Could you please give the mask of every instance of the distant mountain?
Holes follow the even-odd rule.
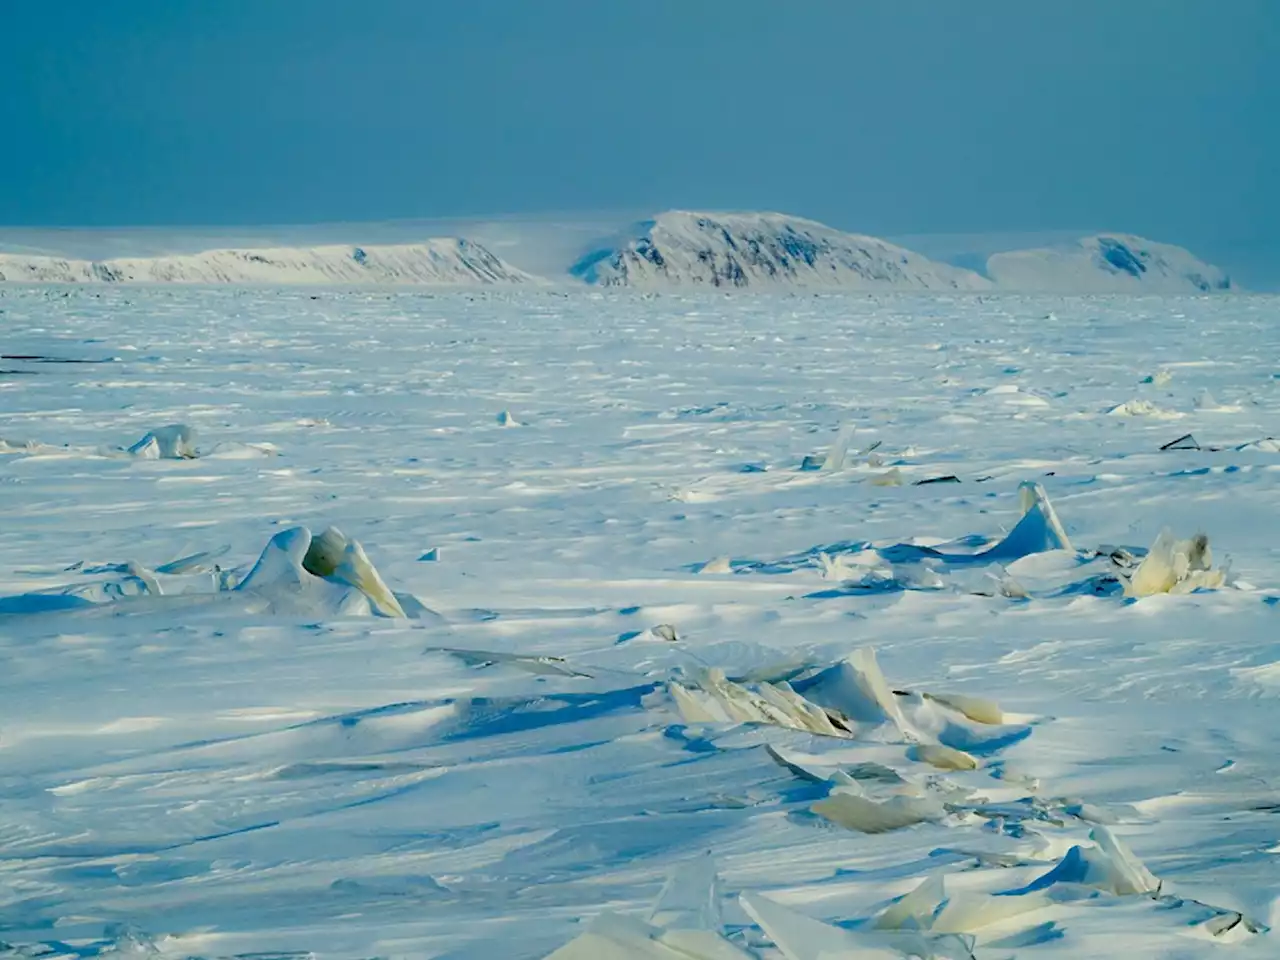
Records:
[[[817,222],[776,213],[714,214],[671,210],[639,225],[635,235],[583,257],[570,272],[587,282],[600,285],[651,288],[702,286],[729,288],[825,288],[865,290],[983,290],[992,285],[977,273],[934,261],[880,239],[841,232]]]
[[[558,218],[542,221],[507,220],[298,227],[248,233],[227,230],[226,235],[128,231],[38,232],[6,242],[12,253],[0,252],[0,282],[292,285],[410,285],[455,286],[541,284],[577,255],[569,274],[590,284],[643,289],[695,288],[765,290],[796,289],[868,291],[1004,291],[1060,293],[1200,293],[1238,290],[1222,270],[1202,261],[1183,248],[1124,234],[1103,234],[1060,243],[1058,236],[1004,238],[969,256],[953,244],[926,246],[942,262],[882,239],[843,232],[814,221],[777,213],[706,213],[671,210],[588,245],[584,238],[606,234],[618,220]],[[474,228],[482,240],[445,238],[400,243],[415,235]],[[359,246],[329,242],[354,233],[383,242]],[[1047,242],[1054,245],[986,254],[1003,246]]]
[[[1223,271],[1200,260],[1184,248],[1123,234],[1105,234],[1082,238],[1072,245],[997,253],[987,260],[987,273],[1000,289],[1034,292],[1071,293],[1171,293],[1224,292],[1236,289]]]
[[[88,260],[17,254],[0,254],[0,281],[40,283],[128,283],[318,285],[324,284],[435,285],[519,284],[537,282],[536,278],[502,261],[482,246],[465,239],[446,238],[411,244],[358,247],[345,245],[212,250],[192,254]]]

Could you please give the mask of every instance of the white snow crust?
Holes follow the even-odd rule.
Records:
[[[1276,297],[783,294],[516,289],[448,291],[13,285],[0,288],[0,958],[436,958],[442,960],[831,960],[844,957],[1063,960],[1274,957],[1280,920],[1280,486],[1280,330]],[[1124,404],[1180,415],[1111,415]]]

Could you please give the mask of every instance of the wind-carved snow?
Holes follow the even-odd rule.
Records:
[[[95,261],[0,253],[0,281],[40,283],[294,284],[460,285],[527,284],[538,279],[502,261],[485,247],[464,238],[438,238],[412,244],[369,246],[330,245],[326,246],[210,250],[201,253],[99,260]]]
[[[991,284],[976,273],[937,262],[878,238],[845,233],[814,221],[777,213],[705,213],[671,210],[642,225],[642,234],[618,247],[593,253],[572,267],[571,273],[595,285],[640,287],[701,286],[736,288],[770,286],[888,290],[982,290]]]
[[[249,609],[283,615],[406,618],[419,619],[430,612],[415,595],[391,591],[359,543],[332,526],[315,536],[303,525],[281,531],[270,539],[253,566],[225,570],[217,561],[229,551],[225,546],[181,557],[149,569],[134,560],[102,564],[74,564],[62,571],[80,581],[30,593],[0,597],[0,616],[63,609],[83,609],[95,605],[116,605],[112,612],[121,617],[163,611],[176,597],[183,612],[234,615]]]
[[[1204,262],[1182,247],[1125,234],[1106,234],[1081,238],[1072,246],[1001,252],[987,260],[987,273],[1000,289],[1046,293],[1217,293],[1235,289],[1229,277],[1219,268]]]
[[[264,595],[276,606],[283,604],[286,609],[305,613],[353,610],[352,599],[359,597],[378,616],[404,618],[405,613],[400,601],[386,585],[360,545],[332,526],[315,537],[306,527],[296,527],[277,534],[268,544],[256,564],[234,590]]]

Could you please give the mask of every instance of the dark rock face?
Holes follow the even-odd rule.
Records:
[[[1112,237],[1100,237],[1098,241],[1100,254],[1106,264],[1115,269],[1129,274],[1135,277],[1139,277],[1147,271],[1146,261],[1150,255],[1144,251],[1134,251],[1122,242]]]

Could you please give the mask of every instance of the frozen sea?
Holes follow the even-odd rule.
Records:
[[[148,288],[2,288],[0,296],[0,956],[419,957],[479,960],[760,957],[1184,958],[1280,955],[1280,544],[1280,398],[1280,298],[761,296]],[[411,617],[232,589],[282,530],[335,526],[359,543]],[[1221,588],[1128,598],[1121,580],[1163,530],[1208,537]],[[851,720],[837,735],[689,710],[690,697],[715,714],[720,683],[755,696],[788,689]],[[1019,524],[1023,482],[1040,483],[1071,548],[982,554]],[[927,807],[917,822],[870,834],[831,814],[832,803]],[[174,422],[194,427],[198,457],[166,460],[125,452],[149,431]],[[923,693],[998,703],[998,722],[981,722]],[[816,470],[830,449],[848,441],[847,457]],[[924,762],[931,744],[966,759]],[[891,691],[865,670],[869,648]]]

